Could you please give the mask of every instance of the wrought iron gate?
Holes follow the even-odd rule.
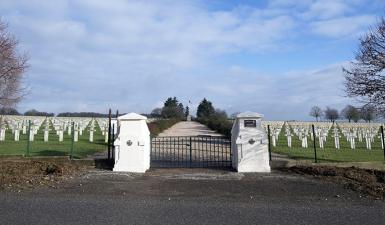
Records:
[[[215,168],[231,168],[231,141],[227,139],[220,137],[193,136],[189,137],[155,137],[151,139],[151,167],[192,167]]]

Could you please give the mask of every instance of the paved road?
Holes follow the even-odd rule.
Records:
[[[384,202],[367,197],[362,197],[357,193],[345,189],[338,185],[310,178],[278,172],[270,174],[261,174],[245,175],[213,170],[209,171],[184,169],[185,170],[157,170],[141,175],[95,171],[81,178],[76,179],[56,189],[44,188],[32,191],[19,193],[0,193],[0,224],[115,224],[273,224],[385,224],[385,206]]]
[[[191,121],[183,121],[176,124],[170,128],[158,135],[161,136],[194,136],[203,135],[218,136],[222,136],[221,134],[215,133],[217,132],[211,130],[207,127],[197,122]]]

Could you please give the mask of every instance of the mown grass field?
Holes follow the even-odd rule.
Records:
[[[69,156],[71,152],[72,139],[72,135],[68,135],[67,131],[64,131],[63,142],[59,142],[59,138],[55,131],[52,127],[50,128],[49,141],[44,143],[44,130],[43,132],[44,126],[41,126],[34,138],[34,141],[30,142],[30,156]],[[74,143],[74,149],[73,154],[74,158],[83,158],[94,153],[99,152],[106,151],[107,147],[107,143],[104,142],[104,138],[99,127],[95,126],[96,131],[94,133],[94,141],[89,143],[89,126],[84,130],[82,136],[79,135],[79,141]],[[0,155],[27,155],[27,134],[23,134],[20,132],[20,141],[14,141],[14,136],[9,128],[6,133],[5,141],[0,142]]]
[[[71,153],[72,135],[68,135],[67,129],[64,133],[63,142],[59,142],[59,138],[51,123],[49,137],[49,141],[44,143],[44,126],[42,125],[34,137],[34,141],[30,142],[30,147],[29,156],[69,156]],[[102,134],[99,126],[95,126],[94,139],[93,143],[89,142],[89,125],[83,132],[82,136],[79,135],[79,138],[78,142],[74,142],[74,147],[73,156],[76,158],[83,158],[89,155],[99,152],[106,151],[108,147],[107,143],[104,142],[104,137]],[[6,132],[6,136],[5,141],[0,141],[0,155],[27,155],[28,134],[24,134],[20,131],[20,141],[14,141],[14,135],[9,128]],[[180,120],[158,120],[148,124],[152,135],[154,136],[178,122]]]
[[[367,150],[366,147],[365,139],[360,143],[356,137],[356,149],[351,149],[350,144],[345,137],[340,137],[340,150],[336,149],[334,145],[334,140],[331,130],[328,135],[326,143],[324,144],[325,148],[321,149],[319,146],[318,138],[316,138],[317,158],[319,162],[365,162],[376,161],[385,162],[384,157],[384,152],[381,145],[381,140],[377,137],[376,137],[371,150]],[[287,145],[287,139],[285,135],[285,127],[283,127],[280,134],[276,147],[271,146],[273,152],[286,155],[294,159],[310,160],[314,161],[314,155],[313,142],[309,136],[308,138],[308,148],[301,148],[301,142],[296,135],[292,137],[292,146],[290,149]]]

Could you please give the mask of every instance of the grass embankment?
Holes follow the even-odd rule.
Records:
[[[326,143],[324,143],[324,147],[322,150],[320,147],[318,138],[316,138],[317,158],[319,162],[357,162],[380,161],[384,162],[384,152],[383,152],[380,139],[376,137],[375,141],[372,145],[372,149],[367,151],[366,146],[365,139],[360,143],[356,137],[356,149],[351,149],[350,144],[345,137],[340,137],[340,149],[336,149],[334,143],[334,139],[331,131],[329,131]],[[285,135],[285,127],[283,127],[280,134],[276,147],[272,147],[272,151],[281,154],[287,155],[291,158],[295,159],[314,160],[314,153],[313,142],[309,135],[308,140],[308,148],[301,148],[301,140],[299,140],[297,136],[292,136],[292,146],[290,149],[287,145],[287,139]]]
[[[41,126],[37,133],[34,137],[34,141],[30,142],[30,156],[66,156],[70,155],[71,149],[72,139],[72,135],[68,135],[68,131],[64,132],[63,141],[59,143],[59,138],[55,130],[51,127],[49,134],[49,141],[44,143],[44,126]],[[105,151],[107,147],[107,143],[104,142],[104,138],[99,127],[95,126],[96,131],[94,133],[94,141],[89,143],[89,127],[86,128],[81,136],[79,134],[79,141],[74,143],[74,149],[73,156],[76,158],[83,158],[96,152]],[[5,141],[0,142],[0,155],[26,155],[27,151],[27,134],[23,134],[20,132],[20,141],[14,141],[14,136],[9,128],[6,133]]]
[[[156,136],[165,130],[169,128],[175,124],[181,121],[182,120],[176,119],[162,119],[158,120],[148,123],[148,127],[150,131],[151,135],[152,136]]]

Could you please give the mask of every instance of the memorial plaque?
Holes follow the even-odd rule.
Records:
[[[244,127],[256,127],[256,120],[244,120]]]

